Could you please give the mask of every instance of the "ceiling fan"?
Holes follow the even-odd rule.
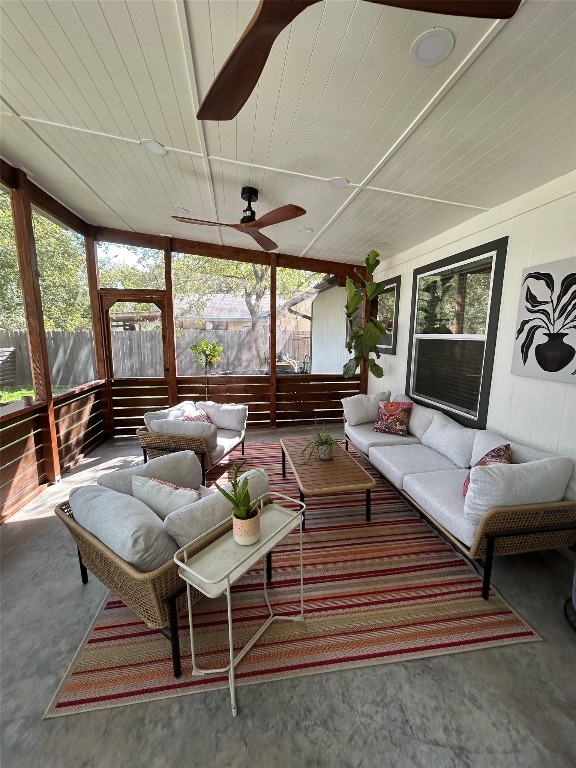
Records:
[[[262,72],[274,42],[281,32],[303,11],[321,0],[261,0],[253,17],[210,88],[197,114],[199,120],[231,120],[236,116],[250,96]],[[486,18],[510,18],[517,10],[522,0],[366,0],[377,4],[430,13]]]
[[[250,204],[258,200],[258,190],[252,187],[246,186],[241,189],[241,198],[248,203],[239,224],[229,224],[196,219],[179,216],[171,216],[176,220],[187,223],[214,226],[223,226],[232,228],[250,235],[265,251],[272,251],[278,247],[274,241],[262,234],[259,230],[265,227],[290,220],[306,214],[306,210],[299,206],[291,204],[284,205],[269,212],[257,219],[255,213]]]

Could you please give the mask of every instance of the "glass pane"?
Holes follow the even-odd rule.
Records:
[[[270,266],[176,253],[172,260],[177,376],[201,376],[205,370],[190,348],[191,344],[198,344],[202,338],[209,342],[216,342],[224,348],[211,373],[221,374],[252,375],[269,373],[270,277]]]
[[[110,311],[113,370],[113,377],[118,378],[145,377],[164,377],[161,312],[155,305],[132,302],[119,302],[114,304]]]
[[[164,251],[160,250],[121,245],[110,243],[98,243],[97,248],[100,287],[104,288],[133,289],[165,289]]]
[[[393,335],[394,317],[396,302],[396,288],[392,287],[378,297],[378,307],[377,318],[384,326],[386,330],[381,339],[380,345],[387,347],[391,346],[393,341]]]
[[[28,344],[28,335],[20,279],[11,207],[10,196],[5,189],[0,187],[0,404],[19,401],[22,396],[34,396]]]
[[[433,274],[420,277],[418,283],[418,304],[416,333],[445,334],[485,334],[488,314],[492,266],[492,256],[478,261],[454,267]]]
[[[94,347],[84,239],[81,235],[60,225],[34,208],[32,216],[39,271],[39,280],[53,393],[57,394],[95,380]]]
[[[478,404],[482,373],[485,341],[455,339],[453,340],[419,338],[415,340],[414,353],[414,372],[412,392],[416,395],[432,400],[442,405],[455,407],[473,416],[477,415]]]

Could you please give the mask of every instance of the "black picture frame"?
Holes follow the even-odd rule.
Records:
[[[383,343],[377,345],[381,354],[385,354],[396,355],[396,350],[398,322],[401,278],[401,276],[397,276],[384,281],[386,290],[376,300],[378,303],[376,313],[377,319],[386,324],[390,325],[390,333],[383,339]],[[388,312],[386,312],[386,317],[383,317],[382,307],[385,302],[389,302],[392,297],[392,315],[391,324]]]

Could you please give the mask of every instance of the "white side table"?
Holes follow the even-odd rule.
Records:
[[[235,684],[235,667],[274,620],[304,620],[303,582],[302,523],[305,504],[278,493],[268,493],[266,497],[290,502],[298,507],[295,512],[274,502],[261,506],[261,536],[258,542],[249,546],[240,545],[235,542],[231,530],[198,552],[199,538],[176,552],[174,559],[179,566],[179,574],[187,586],[188,607],[193,674],[213,674],[219,672],[228,672],[233,717],[237,715]],[[264,597],[270,614],[252,637],[236,655],[234,655],[231,586],[261,559],[265,560],[266,555],[293,530],[299,526],[300,558],[300,613],[295,616],[281,616],[274,613],[269,601],[266,585],[266,570],[264,566]],[[195,656],[191,586],[212,599],[226,593],[227,603],[230,662],[226,667],[206,669],[198,667]],[[202,538],[209,539],[212,531],[208,531]],[[188,557],[189,549],[197,552]]]

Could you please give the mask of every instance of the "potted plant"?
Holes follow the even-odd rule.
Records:
[[[260,521],[258,499],[253,503],[250,498],[248,478],[239,479],[238,475],[245,462],[242,463],[234,463],[231,468],[232,479],[230,491],[226,490],[216,483],[217,488],[232,505],[233,527],[233,538],[239,545],[253,545],[260,537]]]
[[[193,362],[199,362],[204,366],[205,384],[205,400],[208,401],[208,374],[220,357],[224,347],[216,342],[208,342],[205,338],[201,337],[199,343],[190,345],[190,349],[197,355]]]
[[[308,452],[306,463],[308,463],[315,452],[317,452],[319,460],[327,461],[333,459],[333,446],[337,441],[326,429],[323,424],[321,427],[317,427],[316,435],[313,438],[305,447],[302,452]]]
[[[385,281],[375,282],[370,279],[373,273],[380,263],[378,251],[371,250],[365,260],[367,280],[355,269],[361,282],[356,282],[348,277],[346,282],[347,299],[345,309],[349,331],[346,349],[354,356],[344,365],[343,374],[347,378],[354,375],[362,361],[376,378],[382,378],[384,372],[381,366],[369,355],[374,354],[378,359],[381,353],[378,347],[386,330],[385,326],[375,317],[372,311],[377,305],[376,298],[386,290]],[[366,320],[363,316],[363,308],[366,302],[370,308],[370,315]]]

